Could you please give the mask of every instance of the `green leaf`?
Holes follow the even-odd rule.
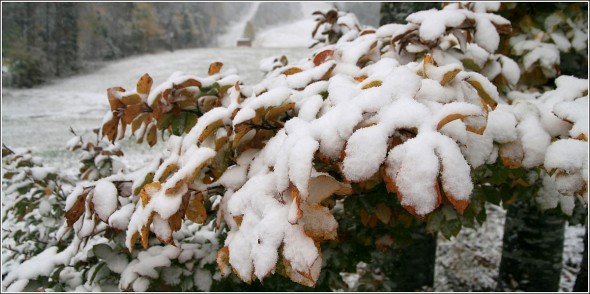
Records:
[[[180,136],[184,133],[186,124],[187,114],[186,112],[182,112],[182,113],[178,115],[174,115],[171,119],[172,133],[173,135]]]
[[[434,233],[440,230],[441,224],[444,218],[442,213],[441,210],[437,210],[431,214],[427,221],[426,230],[430,233]]]
[[[477,72],[481,72],[481,67],[477,64],[475,62],[472,58],[466,58],[462,60],[463,66],[468,69]]]

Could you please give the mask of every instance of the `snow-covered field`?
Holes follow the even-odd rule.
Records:
[[[312,18],[307,18],[294,24],[281,26],[259,33],[254,44],[263,48],[225,48],[191,49],[135,57],[108,63],[97,70],[58,81],[32,89],[2,89],[2,143],[12,147],[26,147],[44,159],[45,165],[67,170],[77,167],[77,160],[70,152],[65,150],[64,144],[71,136],[69,130],[70,126],[79,134],[84,134],[90,139],[92,129],[99,127],[103,116],[108,108],[106,89],[115,86],[133,88],[141,75],[148,73],[153,77],[155,86],[177,71],[206,77],[209,64],[213,61],[222,61],[225,67],[236,68],[244,83],[251,84],[260,80],[264,74],[258,70],[259,61],[266,57],[285,54],[292,63],[307,56],[310,50],[302,48],[276,48],[280,47],[309,46],[311,38],[306,37],[311,33]],[[487,221],[479,230],[464,229],[457,237],[450,240],[439,239],[437,251],[437,262],[435,274],[435,291],[469,290],[494,287],[500,260],[505,210],[489,205],[490,210]],[[582,255],[584,227],[568,227],[566,231],[566,241],[564,253],[564,266],[560,291],[571,291]],[[122,143],[123,151],[129,155],[126,164],[136,168],[161,146],[157,145],[152,150],[144,145],[138,146],[127,140]],[[458,289],[453,287],[468,280],[472,288]],[[235,34],[241,30],[237,25],[229,34]],[[235,40],[234,36],[226,36],[223,40]],[[311,11],[319,7],[307,7]],[[306,10],[305,16],[311,13]]]
[[[292,63],[306,57],[307,49],[289,48],[284,49],[244,48],[216,48],[214,49],[190,49],[150,55],[139,56],[108,63],[103,67],[95,71],[60,80],[32,89],[2,89],[2,142],[8,146],[29,148],[37,155],[43,157],[47,165],[62,168],[69,168],[75,161],[65,147],[65,142],[72,136],[68,129],[72,127],[78,134],[87,134],[87,139],[92,139],[92,129],[99,127],[108,108],[106,88],[120,86],[127,89],[134,88],[138,79],[146,72],[154,79],[155,86],[163,81],[176,71],[205,77],[210,63],[214,61],[222,61],[225,68],[234,67],[247,85],[261,80],[263,74],[258,68],[260,60],[271,55],[285,55]],[[129,148],[134,145],[129,139],[123,142],[123,151],[129,153],[134,162],[150,150],[144,146]]]

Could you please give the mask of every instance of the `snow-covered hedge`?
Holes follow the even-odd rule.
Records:
[[[110,109],[104,119],[101,134],[113,142],[125,137],[128,124],[137,139],[155,145],[158,130],[170,132],[165,150],[144,168],[132,173],[113,171],[113,175],[76,187],[65,202],[67,224],[77,233],[71,246],[94,244],[94,253],[110,271],[121,274],[119,289],[146,291],[153,279],[164,279],[168,286],[186,282],[182,277],[194,274],[194,283],[182,287],[209,290],[213,279],[233,273],[247,283],[279,273],[302,285],[315,286],[322,267],[321,242],[338,239],[338,223],[334,215],[345,197],[355,197],[381,184],[390,192],[382,196],[395,198],[407,211],[437,230],[448,214],[480,220],[482,202],[469,202],[475,190],[492,186],[474,170],[501,162],[504,169],[524,169],[523,175],[506,184],[514,186],[541,185],[536,200],[545,210],[559,206],[564,213],[571,214],[577,197],[581,205],[587,205],[588,81],[566,76],[556,78],[556,89],[534,94],[517,87],[520,76],[519,65],[509,57],[497,53],[501,34],[511,31],[510,21],[493,13],[500,5],[480,3],[471,5],[449,4],[442,9],[417,12],[407,17],[408,24],[390,24],[377,28],[361,27],[352,15],[335,12],[321,13],[318,27],[329,36],[308,58],[292,64],[271,57],[263,66],[267,75],[255,85],[243,85],[235,68],[226,70],[221,62],[212,62],[207,77],[177,73],[156,87],[147,73],[139,80],[135,89],[111,88],[107,90]],[[383,206],[361,216],[362,224],[371,227],[378,220],[390,223],[392,207]],[[95,236],[107,230],[124,231],[124,241],[103,240]],[[24,287],[26,277],[13,276],[4,283]],[[217,275],[201,268],[215,260],[220,270]],[[145,250],[134,250],[138,240]],[[192,239],[199,236],[208,236],[199,242]],[[71,247],[54,256],[61,256],[70,251]]]

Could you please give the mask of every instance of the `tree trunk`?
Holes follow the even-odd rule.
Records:
[[[554,292],[559,290],[559,284],[562,266],[562,258],[565,226],[565,222],[562,217],[539,213],[537,208],[524,201],[518,201],[511,205],[507,210],[503,241],[502,256],[499,273],[499,279],[497,287],[497,291],[550,291]]]
[[[436,258],[436,235],[427,234],[424,226],[419,226],[412,233],[412,244],[404,249],[394,251],[395,256],[391,267],[393,271],[386,273],[395,286],[392,291],[399,292],[421,291],[423,286],[432,288],[434,283],[434,273]]]
[[[588,228],[586,228],[586,233],[584,239],[584,251],[580,271],[577,276],[573,290],[575,292],[588,292],[588,272],[587,274],[588,268]]]

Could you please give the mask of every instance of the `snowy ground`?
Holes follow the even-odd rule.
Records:
[[[71,164],[71,154],[65,150],[64,144],[72,136],[69,130],[70,126],[79,134],[87,134],[91,137],[91,130],[100,126],[102,119],[108,108],[105,89],[115,86],[126,88],[134,88],[139,78],[145,73],[150,74],[154,80],[154,85],[161,83],[175,71],[179,71],[200,76],[207,76],[208,65],[213,61],[222,61],[225,67],[235,67],[245,83],[250,84],[260,80],[264,76],[258,68],[260,59],[273,55],[285,55],[292,63],[306,56],[308,51],[304,49],[289,48],[285,49],[217,48],[215,49],[190,49],[151,55],[145,55],[107,63],[104,67],[89,73],[55,81],[53,83],[32,89],[2,89],[2,142],[9,146],[30,148],[35,154],[44,158],[47,165],[66,168]],[[150,150],[145,146],[129,148],[135,144],[128,141],[123,143],[123,148],[131,157],[132,161],[137,161]]]

